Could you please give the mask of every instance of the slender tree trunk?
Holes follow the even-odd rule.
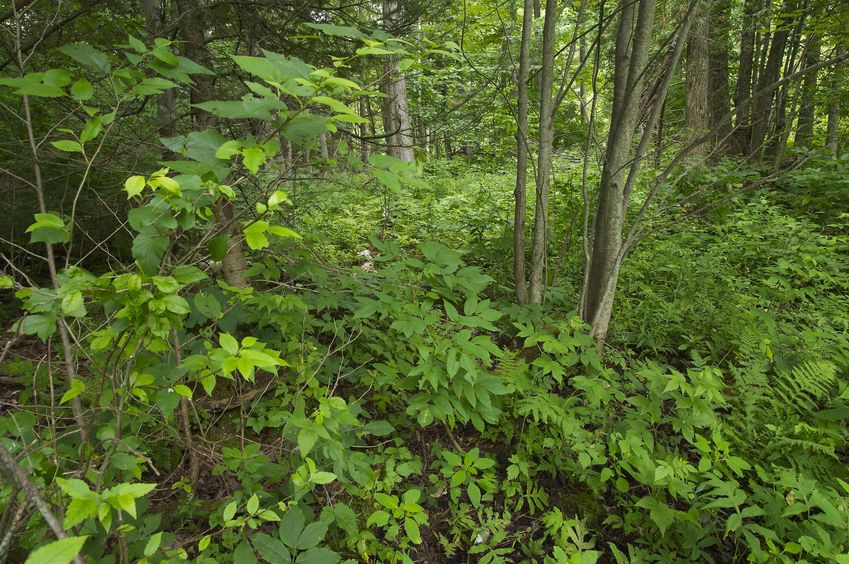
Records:
[[[545,270],[547,258],[548,203],[549,197],[554,133],[553,129],[554,111],[553,85],[557,15],[557,0],[546,0],[543,40],[540,99],[538,166],[537,165],[535,209],[528,302],[534,304],[542,303],[545,281]]]
[[[627,241],[623,241],[623,231],[629,199],[650,144],[652,131],[660,120],[665,100],[683,49],[700,0],[690,0],[685,19],[680,28],[669,62],[657,87],[652,106],[633,158],[631,152],[635,132],[640,116],[640,102],[644,95],[644,85],[655,12],[655,0],[640,0],[635,26],[634,8],[622,6],[615,48],[613,109],[605,162],[603,168],[594,228],[594,245],[588,272],[585,276],[584,302],[579,309],[585,321],[591,324],[593,336],[602,350],[607,336],[620,269],[629,249],[634,245],[634,227],[629,231]]]
[[[815,98],[817,87],[817,71],[807,73],[803,81],[800,105],[799,109],[795,142],[796,147],[811,147],[813,135],[815,116]],[[818,34],[814,33],[809,36],[805,54],[804,67],[808,68],[818,63],[820,59],[820,38]]]
[[[790,97],[791,82],[786,82],[776,91],[774,107],[773,131],[772,138],[768,140],[766,154],[774,159],[776,166],[780,166],[782,160],[788,132],[788,104]],[[783,76],[790,76],[796,67],[801,43],[801,38],[806,18],[804,10],[799,17],[793,31],[788,37],[789,52],[785,58]],[[803,8],[807,7],[807,3],[803,2]],[[800,83],[796,83],[797,90]]]
[[[691,138],[697,138],[710,128],[709,115],[710,100],[708,87],[710,77],[709,54],[709,20],[707,12],[707,5],[703,3],[696,16],[688,39],[686,73],[685,78],[686,94],[685,125]],[[702,144],[697,151],[702,152],[708,149],[707,144]]]
[[[731,7],[730,0],[713,0],[710,5],[709,61],[710,71],[710,110],[711,120],[710,127],[716,131],[716,139],[715,144],[720,150],[727,149],[730,134],[732,129],[730,115],[729,58],[729,14]]]
[[[770,43],[768,54],[762,72],[758,75],[757,89],[752,100],[752,129],[748,157],[753,160],[758,158],[761,153],[768,133],[774,120],[770,117],[775,115],[774,103],[776,96],[775,91],[765,92],[768,87],[779,80],[789,32],[785,21],[779,21]],[[789,14],[793,12],[796,4],[795,0],[785,0],[782,14]]]
[[[369,151],[367,139],[368,135],[368,123],[362,123],[359,125],[360,145],[360,157],[363,163],[368,163]],[[365,97],[359,97],[359,111],[361,117],[367,117],[367,106],[365,101]]]
[[[400,59],[396,56],[387,56],[384,60],[384,72],[386,76],[384,87],[386,97],[383,102],[384,116],[384,126],[389,154],[403,161],[410,162],[414,160],[412,128],[410,121],[405,74],[400,68],[399,63]],[[398,17],[398,6],[395,0],[383,0],[383,14],[385,27],[391,30]]]
[[[843,86],[842,82],[844,74],[845,63],[842,62],[833,69],[833,73],[831,93],[831,99],[828,110],[827,119],[827,127],[825,148],[836,154],[838,147],[838,138],[840,111],[839,96]],[[842,57],[846,55],[846,47],[841,44],[838,48],[838,56]]]
[[[167,89],[160,94],[157,98],[158,106],[158,114],[157,119],[159,126],[158,131],[159,137],[172,137],[174,134],[174,123],[176,108],[175,93],[175,89]],[[166,22],[166,16],[163,0],[142,0],[142,7],[147,19],[146,26],[146,30],[151,38],[155,38],[159,36]]]
[[[745,154],[750,143],[751,104],[744,102],[750,98],[752,90],[754,66],[757,13],[760,6],[759,0],[746,0],[743,19],[740,46],[740,52],[738,70],[734,98],[735,108],[742,108],[736,115],[734,141],[735,149],[738,154]]]
[[[240,226],[236,218],[234,203],[225,199],[219,205],[217,211],[217,220],[229,237],[228,250],[222,261],[222,269],[225,280],[230,285],[242,288],[249,286],[245,273],[247,265],[241,239]],[[204,37],[204,15],[198,0],[175,0],[179,15],[180,31],[184,41],[184,53],[190,59],[208,68],[210,60]],[[193,77],[196,83],[190,94],[190,103],[195,104],[214,99],[212,75],[199,74]],[[214,125],[214,120],[210,114],[192,106],[192,115],[196,130],[202,130]]]
[[[528,145],[528,87],[530,64],[531,35],[533,24],[533,0],[524,0],[520,54],[517,81],[518,87],[517,102],[517,131],[516,135],[517,151],[517,172],[514,193],[514,254],[513,275],[517,303],[525,305],[528,299],[526,286],[525,263],[525,236],[527,181],[527,171],[529,154]]]
[[[641,0],[635,3],[630,0],[622,0],[615,47],[612,114],[594,224],[593,250],[590,262],[585,296],[586,302],[582,308],[585,321],[592,324],[598,313],[608,280],[614,272],[616,258],[621,248],[625,214],[624,189],[626,166],[629,159],[638,118],[639,106],[648,54],[655,8],[655,0]],[[633,26],[638,19],[637,30]]]

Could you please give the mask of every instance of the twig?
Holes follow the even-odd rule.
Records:
[[[18,465],[14,458],[4,446],[0,443],[0,466],[24,492],[26,499],[36,507],[56,537],[61,540],[67,537],[65,532],[58,520],[46,503],[41,497],[37,488],[27,477]],[[79,556],[75,556],[74,559],[75,564],[83,564],[83,559]]]

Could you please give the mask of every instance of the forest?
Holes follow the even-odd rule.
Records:
[[[334,564],[339,563],[849,563],[849,58],[849,2],[842,0],[0,0],[0,328],[0,561],[31,564],[132,563]]]

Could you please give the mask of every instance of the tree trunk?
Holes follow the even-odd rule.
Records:
[[[542,303],[547,252],[548,206],[554,133],[553,128],[554,108],[553,85],[557,14],[557,0],[546,0],[543,40],[540,99],[538,166],[537,167],[535,209],[528,302],[534,304]]]
[[[817,71],[806,73],[803,81],[796,133],[794,142],[797,147],[811,147],[815,117],[815,98],[817,87]],[[805,54],[804,67],[808,68],[818,63],[820,58],[820,39],[818,34],[814,33],[809,36]]]
[[[828,110],[826,139],[825,148],[836,154],[838,147],[838,138],[840,111],[839,98],[842,87],[843,71],[845,63],[841,62],[833,69],[833,73],[831,93],[831,99]],[[840,44],[837,51],[838,57],[844,57],[846,54],[846,47]]]
[[[625,175],[637,122],[647,60],[656,3],[652,0],[641,0],[637,3],[628,0],[621,0],[614,59],[613,102],[610,126],[594,222],[593,250],[590,262],[584,303],[581,309],[585,321],[592,324],[601,313],[599,309],[609,280],[614,273],[616,258],[621,248],[625,210],[624,191]],[[636,3],[639,7],[639,16],[636,15]],[[634,30],[635,19],[638,26]]]
[[[223,199],[219,205],[217,211],[217,220],[229,238],[228,249],[222,261],[222,270],[226,283],[243,289],[249,285],[245,274],[247,266],[241,239],[241,230],[233,202]],[[201,65],[209,68],[209,55],[204,38],[204,14],[197,0],[174,0],[179,13],[180,31],[184,41],[184,53],[188,58]],[[202,74],[192,76],[196,83],[190,94],[190,103],[195,104],[213,100],[213,76]],[[191,110],[195,129],[202,130],[215,124],[212,115],[193,106]]]
[[[759,0],[746,0],[744,12],[741,37],[739,63],[734,98],[735,108],[743,108],[736,114],[734,139],[735,151],[739,154],[745,154],[749,146],[751,111],[751,105],[745,102],[750,98],[752,91],[755,51],[755,45],[757,13],[760,5]]]
[[[620,269],[629,249],[635,244],[634,231],[639,224],[639,216],[623,242],[625,215],[633,188],[636,183],[641,163],[646,155],[653,131],[661,117],[665,100],[683,51],[699,0],[690,0],[685,20],[681,26],[668,64],[658,84],[649,116],[644,126],[635,155],[631,156],[632,144],[640,116],[640,103],[644,95],[644,86],[656,4],[654,0],[641,0],[635,26],[634,8],[627,6],[632,0],[623,0],[615,49],[613,108],[605,162],[603,167],[594,227],[594,245],[582,294],[584,302],[578,308],[584,320],[592,325],[592,335],[597,341],[599,349],[603,348],[607,335]]]
[[[384,72],[386,76],[384,86],[384,91],[387,97],[383,100],[383,109],[384,129],[387,136],[387,148],[389,154],[403,161],[410,162],[414,160],[412,129],[410,121],[405,74],[400,68],[399,63],[400,59],[396,56],[386,56],[384,60]],[[395,0],[383,0],[383,7],[384,24],[387,29],[391,29],[398,18],[398,7]]]
[[[774,102],[776,95],[774,91],[764,92],[767,88],[779,80],[788,37],[787,21],[779,21],[770,44],[767,58],[762,71],[758,76],[757,89],[753,96],[752,103],[752,129],[748,155],[751,160],[756,160],[760,155],[772,122],[771,116],[777,115],[774,110]],[[785,0],[782,10],[782,14],[789,14],[793,12],[796,4],[795,0]]]
[[[176,109],[175,94],[175,89],[166,89],[157,97],[158,107],[157,121],[159,125],[158,130],[159,137],[172,137],[174,134],[174,122]],[[166,16],[162,0],[142,0],[142,8],[147,18],[146,25],[146,30],[151,39],[159,36],[166,22]]]
[[[528,301],[525,271],[525,235],[527,184],[527,170],[529,154],[528,145],[528,87],[530,64],[531,35],[533,24],[533,0],[524,0],[520,54],[517,81],[518,86],[517,101],[517,131],[516,135],[517,151],[517,171],[514,195],[514,254],[513,275],[517,302],[522,306]]]
[[[727,149],[732,128],[730,114],[729,59],[729,14],[731,7],[730,0],[713,0],[710,6],[709,60],[710,72],[710,127],[716,131],[715,144],[719,150]]]
[[[693,23],[687,46],[687,60],[685,80],[686,92],[685,125],[692,140],[699,137],[710,128],[709,117],[709,91],[708,87],[710,75],[709,56],[709,21],[707,13],[707,6],[703,3],[698,12]],[[703,143],[697,151],[702,152],[709,148]]]
[[[369,151],[367,139],[368,135],[368,123],[362,123],[359,125],[360,145],[360,157],[363,163],[368,163]],[[364,96],[359,98],[359,111],[361,117],[367,117],[367,107]]]

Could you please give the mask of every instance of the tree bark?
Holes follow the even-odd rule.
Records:
[[[547,240],[549,195],[554,133],[553,128],[554,108],[553,85],[557,14],[557,0],[546,0],[545,17],[543,31],[543,45],[541,75],[540,104],[538,161],[536,180],[536,190],[535,209],[528,302],[534,304],[542,303],[545,281],[545,270],[547,258]]]
[[[730,0],[713,0],[710,5],[709,59],[710,73],[710,127],[716,131],[715,144],[720,151],[727,150],[732,127],[730,116],[731,107],[730,102],[729,69],[729,14],[731,7]]]
[[[594,246],[582,295],[584,300],[579,309],[584,320],[591,324],[591,334],[596,339],[599,349],[603,349],[608,331],[620,269],[629,250],[635,244],[634,235],[646,206],[650,203],[660,185],[655,185],[624,242],[623,235],[625,216],[633,187],[636,183],[642,161],[645,157],[651,140],[651,133],[661,118],[665,101],[700,0],[691,0],[663,76],[658,82],[652,105],[635,153],[631,159],[631,150],[635,129],[640,117],[640,103],[644,93],[644,84],[655,11],[655,0],[641,0],[635,27],[632,32],[634,18],[633,9],[622,8],[616,42],[616,53],[614,69],[614,106],[596,213]]]
[[[774,120],[770,117],[775,115],[774,104],[777,96],[773,89],[766,93],[767,88],[779,80],[789,32],[785,21],[779,21],[770,43],[767,58],[758,77],[757,88],[752,100],[752,128],[748,154],[750,160],[756,160],[760,155],[768,133]],[[789,14],[793,12],[796,4],[795,0],[785,0],[782,10],[782,14]]]
[[[175,92],[174,89],[166,89],[157,97],[158,107],[158,113],[157,120],[159,125],[158,132],[160,137],[172,137],[174,134],[174,122],[176,110]],[[146,30],[150,38],[155,38],[159,36],[166,23],[166,19],[165,8],[162,0],[142,0],[142,7],[147,17]]]
[[[517,96],[517,131],[516,135],[517,151],[517,170],[514,194],[514,236],[513,240],[514,254],[513,274],[516,299],[520,305],[526,304],[528,299],[527,293],[525,267],[525,232],[527,197],[527,171],[529,154],[528,143],[528,87],[530,64],[531,35],[533,24],[533,0],[524,0],[519,66],[517,80],[518,89]]]
[[[709,54],[709,21],[707,11],[707,6],[703,4],[698,10],[688,39],[686,73],[685,78],[686,94],[685,125],[692,140],[704,134],[710,128],[709,115],[710,100],[708,87],[710,77]],[[696,152],[706,151],[707,146],[703,143]]]
[[[217,220],[229,239],[227,252],[222,260],[222,270],[226,283],[243,289],[249,285],[246,276],[247,264],[241,239],[241,232],[233,202],[225,199],[220,202],[217,210]],[[210,56],[206,46],[204,33],[205,25],[203,12],[198,0],[175,0],[180,22],[180,31],[184,41],[184,53],[188,58],[209,69]],[[201,74],[194,76],[195,85],[190,94],[191,104],[214,100],[213,76]],[[192,113],[195,129],[203,130],[214,125],[215,121],[212,115],[192,106]]]
[[[584,303],[581,309],[585,321],[591,324],[598,315],[601,302],[610,278],[614,273],[616,258],[621,248],[625,212],[624,187],[626,168],[638,119],[639,106],[647,61],[656,4],[655,0],[641,0],[635,3],[630,0],[621,0],[619,20],[614,54],[613,101],[611,121],[594,222],[593,250],[590,262]]]
[[[836,154],[838,147],[838,138],[840,111],[839,97],[842,87],[842,81],[844,74],[845,63],[841,62],[835,67],[833,71],[831,99],[828,110],[826,139],[825,148]],[[838,57],[845,57],[846,53],[846,47],[841,44],[838,48]]]
[[[751,105],[744,102],[750,98],[752,91],[755,51],[755,45],[757,13],[760,5],[759,0],[746,0],[744,12],[740,44],[740,50],[738,70],[734,98],[735,108],[740,108],[735,119],[735,131],[734,138],[735,152],[742,155],[746,152],[749,146],[751,111]]]
[[[385,75],[384,90],[387,97],[383,100],[383,113],[384,127],[387,143],[388,154],[406,162],[410,162],[414,160],[412,128],[410,121],[405,74],[399,67],[400,58],[396,56],[386,56],[384,60],[384,71]],[[383,0],[383,12],[384,24],[387,30],[391,29],[398,18],[398,6],[395,0]]]
[[[803,81],[796,133],[794,142],[797,147],[811,147],[813,136],[815,116],[815,98],[817,87],[817,71],[807,73]],[[804,67],[808,68],[818,63],[820,58],[821,44],[819,35],[814,33],[809,36],[805,54]]]

